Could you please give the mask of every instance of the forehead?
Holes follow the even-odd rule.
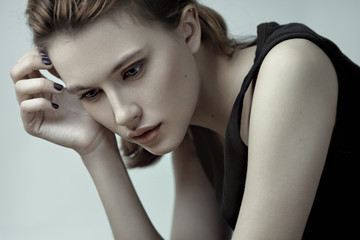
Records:
[[[102,77],[110,71],[113,66],[111,63],[118,61],[122,56],[128,53],[143,49],[147,46],[152,46],[159,44],[158,40],[164,38],[165,32],[160,26],[151,27],[135,22],[122,13],[123,16],[119,17],[119,21],[109,17],[100,19],[73,33],[59,32],[55,34],[49,39],[47,47],[48,54],[61,77],[66,85],[73,84],[74,79],[81,81],[85,79],[88,82]]]

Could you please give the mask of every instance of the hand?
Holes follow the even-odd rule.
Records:
[[[32,50],[24,55],[11,70],[10,74],[15,84],[15,88],[18,101],[20,105],[22,119],[25,130],[31,135],[42,138],[62,146],[74,149],[81,155],[85,155],[95,151],[98,146],[105,140],[109,140],[116,148],[116,142],[114,134],[98,123],[85,111],[77,97],[69,93],[66,89],[46,78],[40,72],[40,70],[47,70],[56,76],[56,71],[47,56],[41,56],[39,50]]]

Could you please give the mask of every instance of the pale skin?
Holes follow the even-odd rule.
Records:
[[[337,100],[337,80],[335,71],[328,57],[314,44],[302,39],[294,39],[283,42],[270,51],[260,69],[255,88],[250,87],[245,97],[240,135],[249,148],[248,166],[245,192],[236,227],[232,235],[221,218],[212,188],[201,167],[192,142],[191,135],[187,134],[189,125],[198,125],[211,129],[223,139],[233,103],[244,78],[251,66],[255,55],[255,47],[247,48],[236,53],[234,57],[228,58],[212,51],[207,44],[201,42],[201,30],[196,9],[189,4],[184,10],[178,27],[172,31],[166,30],[158,25],[145,26],[132,20],[123,13],[119,18],[121,25],[108,18],[103,18],[70,36],[60,32],[49,38],[46,50],[53,64],[45,65],[38,50],[33,50],[24,55],[11,70],[17,96],[25,129],[31,134],[77,151],[93,179],[105,208],[115,239],[162,239],[150,221],[139,200],[127,173],[117,146],[114,133],[130,141],[137,142],[127,135],[139,127],[160,125],[158,137],[154,140],[141,146],[156,154],[172,152],[176,186],[176,198],[171,239],[229,239],[238,240],[277,239],[301,239],[321,175],[335,120]],[[40,74],[41,68],[60,75],[68,89],[56,90],[53,83]],[[113,70],[128,55],[132,55],[119,69]],[[51,103],[59,104],[56,110]]]

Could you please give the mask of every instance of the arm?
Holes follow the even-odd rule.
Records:
[[[337,101],[337,80],[335,71],[328,57],[314,44],[306,40],[296,39],[286,41],[278,45],[268,54],[260,70],[252,103],[249,133],[249,151],[248,168],[245,191],[233,239],[237,240],[244,239],[250,240],[257,239],[301,239],[316,192],[325,162],[335,120]]]
[[[99,124],[88,115],[76,96],[70,94],[64,89],[43,76],[39,70],[56,71],[51,64],[45,64],[39,50],[31,50],[22,57],[11,70],[10,74],[14,82],[17,97],[20,107],[23,124],[28,133],[59,145],[76,150],[82,157],[83,161],[94,181],[108,216],[114,235],[116,239],[161,239],[148,218],[136,194],[122,161],[114,134]]]
[[[186,136],[182,144],[173,153],[173,162],[176,188],[175,199],[175,206],[172,227],[171,240],[184,239],[192,239],[220,240],[230,239],[230,233],[228,228],[223,221],[220,215],[213,188],[207,178],[203,170],[190,137]]]
[[[130,179],[119,152],[115,138],[112,136],[104,140],[93,153],[81,157],[90,174],[95,184],[103,204],[113,232],[115,239],[162,239],[153,226],[146,213],[139,199]]]

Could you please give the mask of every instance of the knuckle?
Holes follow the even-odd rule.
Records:
[[[28,51],[24,54],[23,58],[24,58],[35,55],[36,53],[36,49],[32,49]]]
[[[39,99],[39,107],[42,109],[46,109],[48,107],[48,103],[47,100],[44,99],[44,98],[40,98],[42,99]]]
[[[22,82],[21,81],[17,81],[16,83],[15,81],[14,87],[16,92],[20,92],[19,93],[23,91],[21,91],[22,89]]]
[[[13,66],[10,70],[10,75],[11,77],[15,82],[17,74],[16,66]]]
[[[37,134],[34,128],[29,124],[27,124],[23,123],[24,129],[29,135],[33,136],[37,136]]]
[[[40,78],[39,81],[38,85],[39,83],[39,88],[40,90],[44,90],[48,88],[48,80],[45,78]]]
[[[23,101],[19,104],[20,108],[20,110],[23,114],[24,113],[27,111],[27,104]]]
[[[24,129],[28,134],[33,135],[34,135],[33,131],[30,127],[30,126],[24,123],[24,125],[23,123]]]
[[[34,55],[39,54],[39,50],[35,48],[32,49],[28,52],[32,55]]]
[[[36,64],[35,57],[31,55],[27,56],[26,56],[22,61],[21,65],[25,67],[24,68],[35,71],[36,70],[37,70]]]
[[[41,103],[40,104],[41,108],[45,108],[49,106],[48,105],[47,101],[44,100],[46,99],[42,99]]]
[[[36,81],[38,89],[43,89],[46,85],[45,80],[42,78],[40,78]]]
[[[29,66],[31,69],[31,70],[35,71],[38,70],[37,65],[35,59],[35,58],[36,57],[32,56],[28,58],[27,57],[26,61]]]

